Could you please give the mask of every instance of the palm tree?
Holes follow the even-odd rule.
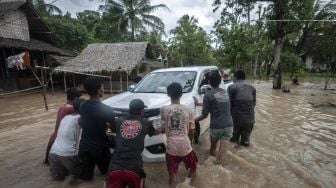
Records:
[[[336,19],[336,11],[335,13],[336,5],[336,0],[330,0],[327,2],[320,0],[314,0],[309,2],[312,3],[312,9],[309,11],[307,11],[307,17],[303,19],[320,20],[332,20]],[[296,47],[296,51],[299,55],[300,54],[306,41],[306,40],[310,34],[314,32],[314,29],[321,26],[322,25],[318,22],[306,22],[303,27],[302,30],[302,34]]]
[[[105,5],[102,5],[98,8],[101,10],[106,11],[112,8],[120,9],[119,13],[112,15],[114,17],[118,18],[118,23],[122,24],[126,19],[128,28],[131,30],[132,40],[133,42],[135,39],[135,33],[140,29],[144,30],[146,25],[154,29],[163,32],[165,26],[161,19],[157,16],[151,15],[151,13],[161,8],[169,10],[167,6],[163,4],[155,5],[150,5],[150,0],[105,0]]]
[[[42,16],[45,16],[55,14],[62,15],[62,11],[56,6],[52,4],[56,1],[54,1],[50,3],[45,3],[44,0],[30,0],[30,1],[35,7]]]

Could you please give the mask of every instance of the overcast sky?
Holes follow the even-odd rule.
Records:
[[[168,34],[170,30],[174,28],[176,25],[177,20],[185,14],[189,14],[191,16],[195,16],[198,20],[200,26],[204,28],[207,32],[211,31],[215,21],[220,18],[220,10],[215,13],[212,12],[213,8],[211,5],[214,0],[152,0],[151,5],[164,4],[170,9],[170,11],[164,10],[159,10],[153,13],[162,19],[166,26],[166,33]],[[87,0],[59,0],[54,3],[57,6],[65,13],[68,11],[75,17],[75,13],[80,12],[84,10],[97,10],[99,5],[105,3],[98,0],[91,1]],[[55,1],[53,0],[47,0],[44,2],[49,3]]]

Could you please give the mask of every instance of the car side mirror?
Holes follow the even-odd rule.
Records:
[[[211,89],[211,86],[209,85],[202,85],[199,90],[199,91],[200,94],[204,94],[209,90]]]
[[[130,92],[133,92],[134,88],[135,90],[135,85],[130,85],[128,88],[129,93]]]

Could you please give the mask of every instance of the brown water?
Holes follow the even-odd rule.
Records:
[[[329,102],[336,103],[336,91],[322,91],[320,83],[304,83],[296,88],[292,88],[290,94],[285,94],[278,91],[271,90],[271,83],[263,81],[254,81],[257,91],[256,125],[252,135],[253,146],[248,148],[238,148],[230,144],[226,159],[226,166],[223,168],[213,163],[214,158],[208,158],[209,140],[207,133],[201,139],[201,145],[194,147],[200,159],[200,164],[194,186],[202,188],[233,187],[336,187],[336,108],[314,108],[310,103],[315,104]],[[64,94],[60,92],[53,96],[48,94],[49,111],[45,111],[41,94],[37,93],[13,97],[0,98],[0,187],[28,187],[32,188],[41,187],[103,187],[103,177],[97,173],[94,182],[73,182],[69,177],[66,181],[59,183],[51,181],[47,167],[42,164],[48,139],[53,129],[56,115],[56,110],[64,101]],[[152,163],[145,165],[147,187],[168,187],[168,176],[165,163]],[[179,175],[180,187],[190,187],[185,177],[186,172],[181,164]]]

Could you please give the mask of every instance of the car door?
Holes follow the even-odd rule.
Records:
[[[204,71],[200,74],[200,78],[197,84],[197,95],[195,96],[201,104],[202,102],[203,104],[203,98],[204,94],[201,94],[200,91],[200,87],[205,84],[208,84],[207,81],[203,81],[202,77],[207,79],[210,78],[206,75],[211,75],[209,74],[213,71],[219,71],[216,69],[209,69]],[[201,121],[200,122],[201,134],[202,134],[209,128],[210,124],[210,114],[207,118]],[[200,115],[202,110],[202,106],[195,106],[195,110],[194,108],[195,114],[196,116]]]

